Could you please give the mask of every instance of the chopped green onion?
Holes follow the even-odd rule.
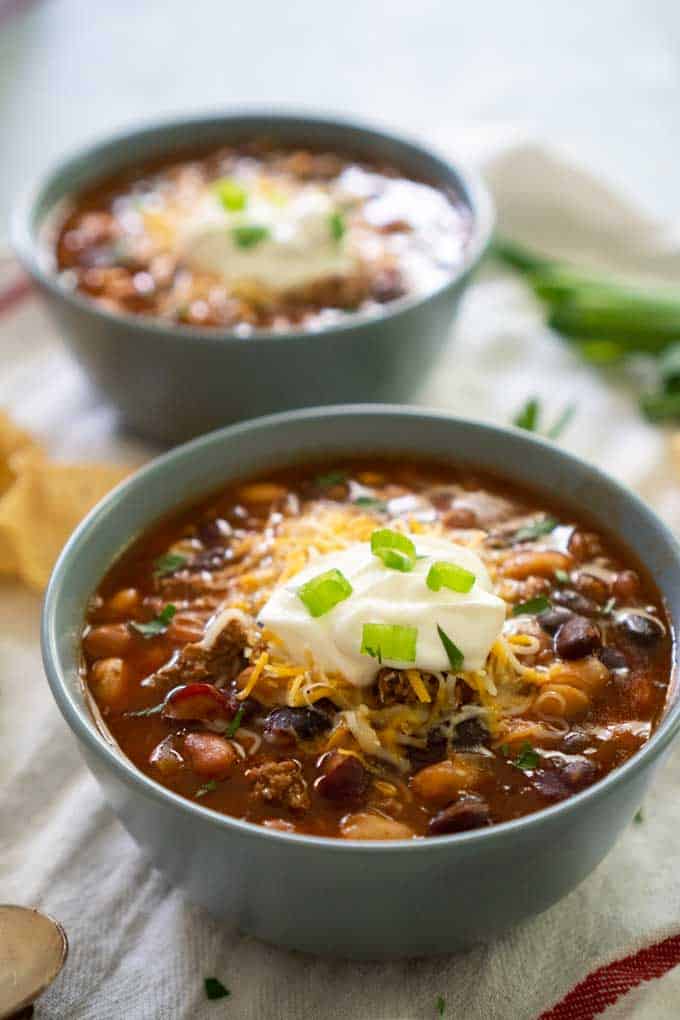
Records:
[[[344,484],[347,480],[347,476],[346,472],[336,470],[317,476],[314,483],[321,488],[331,488],[337,485]]]
[[[215,182],[213,186],[222,205],[225,210],[231,212],[241,211],[245,209],[247,205],[248,199],[247,193],[243,187],[234,180],[230,178],[221,178]]]
[[[539,408],[539,402],[537,398],[532,398],[527,401],[514,418],[513,423],[515,426],[529,431],[536,431],[538,426]]]
[[[554,440],[558,439],[570,423],[576,411],[576,406],[574,403],[567,405],[551,427],[546,430],[545,434],[547,438]]]
[[[162,577],[170,575],[182,568],[187,562],[187,558],[182,555],[174,553],[167,553],[155,559],[153,573],[155,577]]]
[[[385,660],[407,663],[415,663],[418,631],[416,627],[376,623],[365,623],[362,630],[361,654],[365,654],[377,659],[381,663]]]
[[[312,617],[316,618],[326,614],[338,604],[346,599],[351,595],[353,590],[350,583],[338,569],[331,569],[311,579],[299,588],[297,594],[309,612]]]
[[[517,767],[524,770],[530,770],[534,769],[538,766],[540,759],[539,755],[528,741],[525,741],[520,747],[518,755],[514,762]]]
[[[195,796],[196,799],[199,799],[205,796],[209,793],[214,792],[217,788],[217,782],[214,780],[210,780],[196,791]]]
[[[512,541],[515,542],[529,541],[550,533],[557,527],[559,522],[553,517],[548,516],[537,520],[532,523],[521,528],[513,535]]]
[[[537,615],[550,608],[550,601],[546,596],[541,595],[514,606],[512,612],[512,616],[526,615]]]
[[[255,224],[232,227],[231,234],[234,242],[237,246],[245,249],[253,247],[265,240],[270,236],[269,228]]]
[[[561,584],[569,584],[570,578],[568,572],[562,569],[555,569],[554,575],[557,581]]]
[[[445,561],[435,561],[430,568],[426,580],[429,589],[438,593],[443,586],[457,593],[468,593],[474,585],[476,578],[474,574],[462,567]]]
[[[176,607],[171,604],[167,604],[157,617],[145,623],[140,623],[136,621],[130,621],[129,626],[146,639],[152,638],[165,633],[176,612]]]
[[[205,992],[208,999],[215,1000],[227,997],[232,993],[217,979],[213,977],[209,977],[204,979]]]
[[[329,227],[332,239],[337,242],[341,241],[346,231],[346,226],[344,216],[338,211],[334,211],[329,217]]]
[[[371,552],[380,559],[386,567],[403,572],[410,572],[414,567],[416,560],[416,551],[413,542],[404,534],[388,529],[378,529],[371,534]]]
[[[462,668],[464,657],[462,652],[455,644],[441,627],[437,625],[438,634],[447,654],[451,668],[456,672]]]
[[[225,736],[232,739],[240,727],[245,710],[245,706],[241,705],[233,718],[225,730]]]

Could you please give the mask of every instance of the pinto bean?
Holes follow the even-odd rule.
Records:
[[[561,625],[554,638],[555,650],[560,657],[568,660],[584,658],[598,649],[601,644],[601,637],[598,628],[589,620],[575,615]]]
[[[368,783],[368,775],[367,771],[359,759],[353,754],[343,754],[339,752],[332,752],[323,763],[323,774],[316,780],[315,787],[320,795],[330,800],[346,800],[360,797],[366,790]]]
[[[452,529],[472,529],[478,526],[477,516],[472,508],[462,505],[458,505],[454,502],[449,511],[443,514],[441,519],[444,527]]]
[[[609,586],[602,580],[584,571],[576,576],[574,583],[575,587],[579,593],[599,604],[605,603],[609,596]]]
[[[94,659],[105,658],[113,656],[124,656],[130,649],[134,639],[127,626],[121,622],[114,624],[104,624],[91,628],[84,637],[83,644],[86,654]]]
[[[128,672],[126,664],[121,658],[111,657],[112,658],[101,659],[95,662],[90,672],[90,686],[98,701],[108,708],[116,708],[123,707],[128,687]]]
[[[121,617],[129,616],[135,612],[139,605],[141,600],[139,591],[135,588],[130,588],[122,589],[115,593],[108,601],[106,605],[107,611],[113,615]]]
[[[271,503],[285,498],[288,490],[283,486],[275,483],[263,482],[246,484],[238,489],[238,496],[240,500],[246,503]]]
[[[205,616],[192,612],[180,612],[175,614],[167,630],[167,637],[174,642],[183,644],[198,642],[203,636],[207,620]]]
[[[228,740],[222,736],[209,732],[201,731],[188,734],[184,740],[184,751],[191,769],[198,775],[205,778],[222,779],[229,773],[237,758],[236,752]]]
[[[410,787],[417,796],[429,804],[438,805],[444,805],[449,803],[461,792],[475,786],[479,782],[481,771],[475,764],[465,759],[459,757],[428,766],[417,773],[410,779]]]
[[[403,823],[387,817],[367,812],[360,812],[347,815],[341,820],[340,829],[342,837],[347,839],[370,840],[408,839],[414,836],[413,830]]]
[[[581,562],[591,560],[602,554],[602,544],[598,535],[594,533],[577,530],[572,533],[569,543],[569,553]]]
[[[484,799],[476,795],[467,795],[437,813],[428,823],[428,834],[433,836],[465,831],[490,825],[491,821],[489,807]]]
[[[501,569],[503,576],[519,580],[523,580],[531,576],[538,576],[552,578],[557,570],[569,570],[572,564],[571,557],[556,550],[528,549],[516,552],[507,557],[503,563]]]

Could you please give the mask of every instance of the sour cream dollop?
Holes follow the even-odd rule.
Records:
[[[351,274],[357,264],[346,237],[335,237],[331,220],[338,210],[330,195],[318,187],[309,184],[287,195],[270,197],[254,188],[249,191],[247,206],[242,210],[226,211],[215,192],[208,191],[193,213],[180,226],[177,242],[183,261],[193,269],[214,274],[229,282],[255,281],[271,291],[282,292],[333,276]],[[263,238],[249,245],[238,244],[238,229],[263,228]]]
[[[495,595],[485,565],[472,550],[442,538],[431,536],[412,536],[419,557],[410,573],[389,569],[371,552],[370,543],[356,543],[342,551],[321,556],[275,590],[260,614],[260,622],[277,636],[294,662],[304,663],[311,657],[316,666],[327,672],[339,673],[356,686],[370,685],[381,666],[412,668],[433,672],[450,670],[450,662],[437,628],[441,628],[462,653],[464,671],[481,669],[494,642],[501,632],[505,618],[505,602]],[[363,627],[367,622],[417,627],[416,657],[414,663],[385,659],[380,663],[374,658],[361,652]],[[299,586],[330,569],[338,569],[352,585],[352,594],[323,615],[314,619],[297,594]],[[443,587],[436,593],[427,586],[426,578],[433,561],[444,561],[458,565],[474,574],[476,581],[468,593],[458,593]]]

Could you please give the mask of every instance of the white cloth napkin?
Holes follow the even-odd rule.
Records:
[[[38,652],[39,599],[11,583],[0,587],[0,902],[31,903],[59,917],[69,933],[71,950],[67,968],[36,1009],[37,1020],[201,1020],[219,1017],[300,1020],[437,1020],[437,996],[445,998],[445,1017],[472,1020],[535,1020],[595,968],[680,932],[680,879],[675,848],[680,816],[680,751],[668,758],[643,809],[643,821],[631,825],[604,864],[564,901],[496,942],[461,955],[371,965],[305,957],[225,933],[206,913],[190,905],[153,870],[105,804],[47,690]],[[470,291],[448,348],[417,401],[495,422],[507,422],[527,396],[537,395],[554,416],[566,403],[577,403],[577,414],[563,441],[566,447],[594,461],[641,492],[673,526],[680,528],[680,491],[664,432],[641,421],[625,377],[595,373],[544,327],[540,312],[518,278],[489,266]],[[498,206],[500,226],[510,236],[547,252],[632,272],[680,280],[680,253],[669,230],[577,167],[537,145],[523,143],[483,159]],[[37,299],[15,304],[0,320],[0,400],[62,456],[135,460],[154,451],[115,431],[114,420],[65,352]],[[665,978],[644,984],[607,1009],[606,1017],[676,1018],[680,970],[669,967]],[[230,998],[208,1003],[202,987],[206,976],[217,976],[231,991]],[[558,1015],[586,1020],[590,993],[578,993],[579,1009]],[[16,270],[5,265],[6,281]]]

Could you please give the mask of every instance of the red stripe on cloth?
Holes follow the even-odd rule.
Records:
[[[0,316],[7,313],[32,294],[32,285],[30,280],[26,277],[21,277],[4,289],[0,291]]]
[[[578,984],[556,1005],[542,1014],[538,1020],[591,1020],[629,991],[643,982],[658,978],[680,963],[680,935],[676,935],[598,969],[590,974]]]

